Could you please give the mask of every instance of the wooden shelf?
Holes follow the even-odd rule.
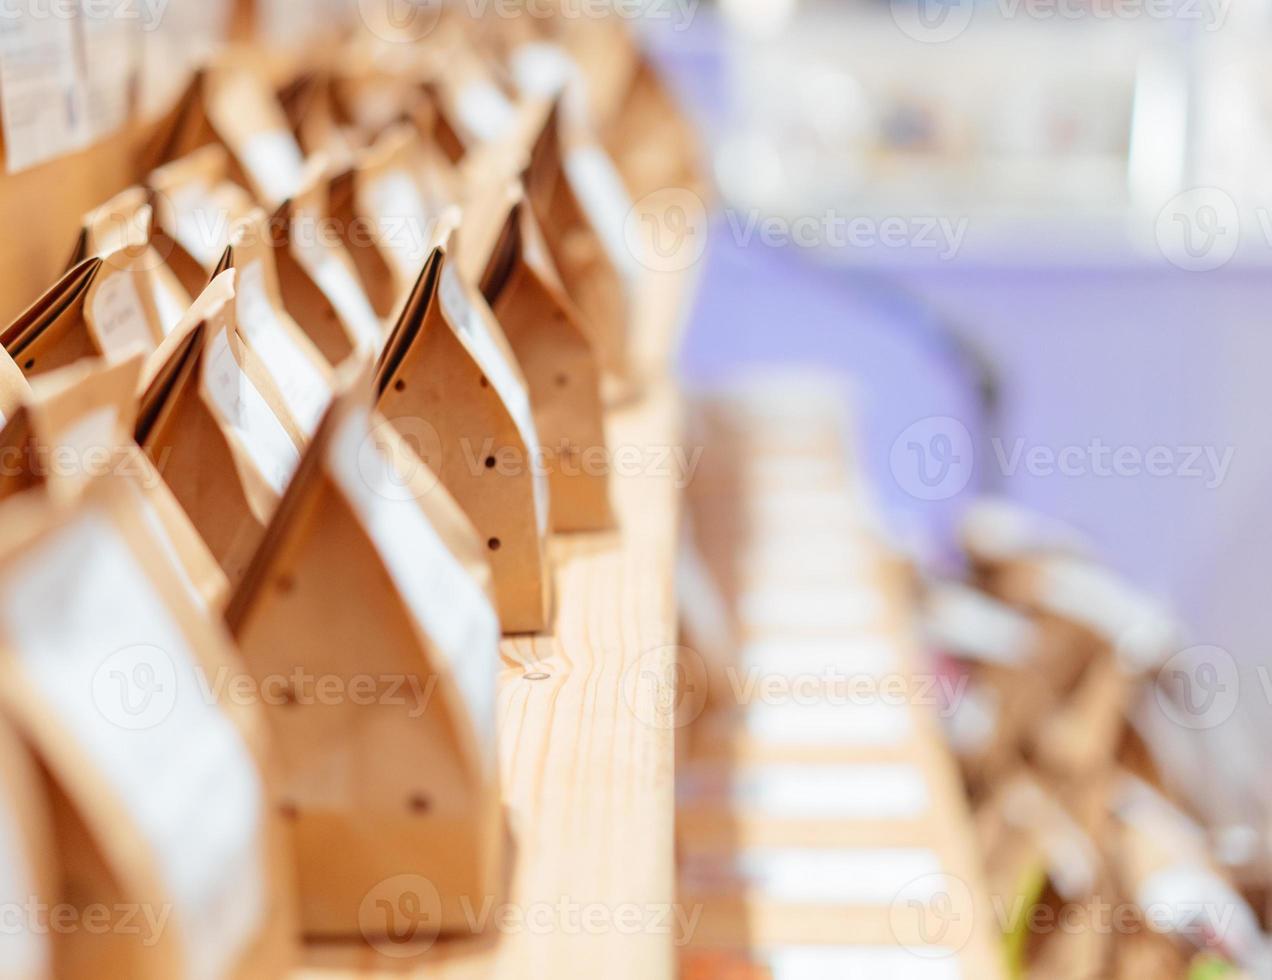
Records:
[[[679,444],[681,405],[675,389],[655,363],[669,348],[651,341],[645,367],[649,377],[639,396],[621,399],[607,414],[608,448],[627,455],[612,483],[618,531],[556,537],[552,547],[558,607],[550,634],[505,639],[498,700],[498,731],[503,794],[510,837],[508,889],[490,911],[491,928],[471,939],[442,938],[429,947],[395,949],[396,956],[354,945],[309,946],[298,978],[329,980],[403,974],[442,978],[575,977],[650,980],[675,976],[675,951],[669,926],[674,898],[674,730],[660,721],[666,690],[648,679],[670,676],[678,633],[673,579],[680,494],[663,450]],[[636,334],[666,339],[685,310],[688,276],[656,276],[640,295]],[[502,913],[512,925],[497,929]]]

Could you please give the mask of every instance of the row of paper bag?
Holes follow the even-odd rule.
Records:
[[[284,973],[299,935],[362,939],[395,932],[398,910],[434,934],[464,928],[463,905],[496,893],[503,835],[495,761],[495,685],[501,632],[535,632],[548,627],[553,607],[546,544],[552,532],[606,529],[613,521],[606,471],[561,464],[604,444],[604,392],[633,396],[640,384],[627,359],[642,266],[618,246],[633,198],[693,171],[681,122],[640,53],[610,21],[473,20],[447,12],[426,39],[408,44],[368,34],[316,53],[297,75],[275,77],[267,53],[235,50],[201,72],[154,138],[143,180],[85,218],[68,271],[0,335],[0,499],[0,903],[20,924],[0,934],[0,976],[275,977]]]

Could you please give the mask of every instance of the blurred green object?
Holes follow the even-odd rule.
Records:
[[[1191,962],[1187,980],[1233,980],[1240,975],[1238,969],[1228,962],[1208,954],[1200,954]]]
[[[1005,960],[1009,976],[1015,980],[1023,980],[1027,973],[1026,955],[1033,910],[1042,899],[1047,883],[1047,867],[1042,861],[1026,870],[1016,891],[1022,902],[1004,937]]]

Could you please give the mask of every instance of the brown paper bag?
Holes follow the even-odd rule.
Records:
[[[135,397],[142,359],[135,357],[115,365],[86,360],[35,379],[31,393],[0,432],[0,500],[40,485],[59,498],[74,498],[92,478],[110,476],[128,484],[140,498],[138,509],[173,563],[175,574],[199,606],[219,614],[226,600],[227,579],[154,466],[133,440],[137,409]]]
[[[431,252],[437,215],[452,200],[442,185],[424,180],[430,174],[416,134],[409,125],[400,125],[385,131],[370,149],[360,156],[357,168],[334,179],[329,205],[376,313],[392,321]]]
[[[132,245],[148,245],[150,250],[144,254],[148,278],[160,324],[165,334],[173,329],[191,302],[191,297],[163,256],[151,243],[152,210],[148,202],[148,193],[143,187],[132,187],[85,216],[68,269],[91,257],[106,257]]]
[[[1209,948],[1257,976],[1265,975],[1269,959],[1256,915],[1232,885],[1212,864],[1202,828],[1145,784],[1128,776],[1120,785],[1111,804],[1117,823],[1109,850],[1123,892],[1145,912],[1151,911],[1150,923],[1153,930],[1170,936],[1179,946],[1191,950]]]
[[[153,233],[156,248],[163,253],[190,296],[198,296],[206,286],[227,247],[234,224],[248,213],[253,205],[251,195],[229,178],[230,162],[224,147],[214,143],[152,171],[147,182],[152,194],[155,226]]]
[[[282,206],[271,221],[282,302],[331,366],[337,366],[353,356],[377,357],[384,341],[385,326],[372,306],[328,207],[329,183],[320,157],[309,170],[303,188]]]
[[[258,202],[273,210],[297,190],[303,175],[303,154],[289,126],[285,113],[267,82],[264,68],[245,52],[235,52],[196,73],[169,121],[160,128],[143,156],[152,168],[186,155],[210,143],[221,143],[229,152],[232,179],[250,189]]]
[[[520,125],[520,114],[516,101],[516,93],[509,85],[503,84],[495,71],[468,44],[456,44],[444,70],[429,87],[442,124],[459,139],[460,156],[450,158],[458,160],[469,150],[484,143],[502,143],[517,131]]]
[[[226,616],[262,691],[281,678],[291,685],[269,712],[284,764],[280,802],[289,820],[299,869],[303,929],[309,936],[397,937],[402,926],[381,908],[399,909],[405,901],[422,903],[428,936],[470,928],[463,911],[495,896],[502,830],[494,753],[494,703],[499,637],[483,544],[458,507],[392,426],[370,410],[369,378],[362,372],[336,402],[317,433]],[[322,678],[335,693],[320,698],[296,679]]]
[[[562,136],[559,104],[551,109],[531,152],[529,165],[524,177],[528,200],[544,233],[547,246],[567,292],[581,312],[604,370],[621,375],[626,372],[631,294],[639,278],[640,266],[626,244],[623,226],[632,203],[603,151],[595,144],[568,147]]]
[[[346,122],[337,105],[333,79],[330,73],[321,70],[302,74],[279,92],[279,99],[297,141],[306,157],[321,154],[332,160],[335,167],[342,168],[352,166],[355,155],[364,143],[356,129]]]
[[[6,910],[5,928],[0,934],[0,976],[8,980],[50,980],[54,975],[54,952],[49,930],[49,907],[60,900],[57,857],[54,847],[52,818],[46,785],[31,752],[7,719],[0,717],[0,870],[0,903]]]
[[[605,529],[612,524],[600,389],[600,373],[596,357],[579,315],[562,286],[545,248],[542,235],[517,183],[498,181],[473,196],[458,234],[459,261],[463,277],[478,284],[506,336],[528,384],[535,423],[545,453],[544,462],[549,472],[552,529],[561,532]]]
[[[235,326],[235,271],[219,274],[193,305],[179,327],[148,362],[143,377],[136,436],[226,574],[232,589],[241,577],[296,466],[304,439],[260,360],[243,341]]]
[[[668,188],[680,188],[704,194],[702,152],[695,130],[647,55],[638,51],[636,69],[619,111],[602,130],[603,144],[617,166],[633,198],[639,200],[652,193]]]
[[[236,226],[218,272],[231,268],[235,269],[235,318],[238,330],[270,375],[289,413],[307,438],[315,431],[332,397],[330,369],[321,353],[284,308],[275,262],[275,252],[269,220],[263,210],[255,209]]]
[[[56,845],[67,890],[62,899],[74,912],[72,929],[54,929],[58,977],[75,978],[111,976],[159,980],[200,977],[271,978],[285,974],[294,957],[293,913],[284,837],[269,804],[263,722],[258,709],[229,697],[242,671],[225,630],[196,609],[170,574],[169,565],[121,483],[98,480],[75,502],[61,505],[35,494],[7,502],[0,527],[0,703],[38,755],[52,785]]]
[[[409,438],[421,441],[420,453],[467,514],[486,543],[492,567],[500,619],[506,632],[535,632],[547,626],[551,601],[551,578],[546,556],[549,507],[549,491],[527,388],[508,343],[483,298],[467,285],[449,259],[448,250],[455,214],[441,218],[441,244],[433,250],[385,346],[375,375],[379,411]]]
[[[103,358],[109,361],[123,360],[138,352],[151,353],[165,337],[149,284],[151,247],[146,244],[133,244],[106,257],[88,257],[70,270],[0,334],[0,341],[27,379],[72,364],[83,358]]]

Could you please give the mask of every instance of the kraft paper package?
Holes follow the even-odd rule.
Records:
[[[236,271],[229,270],[217,276],[193,305],[180,325],[145,365],[136,437],[227,576],[231,589],[238,583],[298,463],[304,438],[258,355],[245,343],[236,326]]]
[[[460,272],[467,281],[478,283],[509,343],[528,384],[534,418],[549,473],[552,529],[561,532],[599,530],[612,525],[601,398],[599,365],[580,316],[564,290],[547,253],[542,235],[518,183],[495,178],[469,197],[457,241]]]
[[[1063,554],[1013,561],[993,575],[999,597],[1031,612],[1054,643],[1052,656],[1036,659],[1033,684],[1049,686],[1057,700],[1052,710],[1036,726],[1031,750],[1040,765],[1056,777],[1080,784],[1086,774],[1110,764],[1121,743],[1135,680],[1157,670],[1173,650],[1180,649],[1178,625],[1168,610],[1092,560]]]
[[[520,124],[520,113],[516,104],[514,92],[502,84],[495,73],[468,44],[455,44],[444,69],[429,87],[440,115],[450,130],[456,134],[463,154],[484,143],[503,142],[515,132]]]
[[[647,55],[640,52],[635,76],[619,111],[603,132],[603,144],[621,173],[625,185],[636,200],[665,189],[682,188],[703,195],[706,191],[701,175],[701,151],[695,130]]]
[[[191,297],[163,256],[151,243],[152,210],[148,202],[149,195],[143,187],[132,187],[86,215],[68,268],[73,268],[87,258],[108,256],[134,244],[151,244],[146,256],[149,283],[160,324],[165,334],[173,329],[191,302]]]
[[[151,168],[175,160],[209,144],[218,142],[228,150],[231,179],[249,189],[258,203],[273,210],[296,191],[302,179],[304,157],[281,106],[267,81],[265,69],[247,52],[231,52],[197,73],[176,108],[144,153]]]
[[[323,157],[314,157],[302,188],[278,210],[271,221],[280,291],[284,308],[293,315],[330,366],[337,367],[351,357],[375,359],[384,343],[385,327],[368,299],[355,267],[329,212],[329,186]]]
[[[330,197],[331,213],[345,237],[345,241],[373,307],[380,316],[393,321],[431,251],[437,215],[452,199],[449,189],[433,178],[438,172],[429,166],[416,132],[405,123],[386,130],[367,151],[360,155],[356,168],[333,179]]]
[[[1027,616],[975,589],[955,582],[941,582],[930,585],[924,599],[924,628],[929,644],[953,659],[968,676],[966,695],[957,705],[949,721],[947,736],[960,762],[974,798],[986,791],[1007,771],[1020,762],[1027,733],[1053,705],[1053,695],[1044,685],[1032,682],[1031,673],[1035,659],[1044,655],[1039,647],[1045,639]]]
[[[445,489],[392,425],[372,410],[369,373],[344,370],[343,389],[310,445],[226,616],[257,683],[300,677],[335,678],[343,694],[319,699],[310,689],[290,687],[268,710],[283,764],[279,803],[288,819],[298,867],[303,931],[312,937],[381,937],[395,928],[380,906],[397,909],[401,900],[419,901],[432,934],[471,929],[463,911],[496,896],[503,836],[495,760],[494,713],[500,637],[484,543]]]
[[[696,134],[631,30],[617,18],[591,18],[567,26],[554,49],[570,62],[566,71],[576,78],[589,117],[593,120],[602,142],[635,199],[663,189],[680,188],[701,193]],[[551,72],[564,70],[551,64],[558,59],[539,46],[513,54],[523,67],[519,77],[525,79],[531,66],[538,69],[538,78],[546,80]]]
[[[330,369],[321,353],[283,306],[275,261],[275,252],[269,220],[263,210],[255,209],[236,226],[219,270],[235,269],[235,318],[238,331],[268,372],[288,411],[307,438],[316,430],[332,396]]]
[[[545,549],[549,528],[549,490],[528,390],[511,348],[484,299],[465,282],[451,255],[452,232],[459,216],[452,210],[439,218],[438,245],[433,248],[384,348],[374,376],[379,411],[406,436],[422,443],[420,453],[478,530],[489,552],[500,619],[506,633],[537,632],[547,626],[551,604],[551,577]]]
[[[227,633],[189,600],[129,493],[105,477],[72,502],[58,502],[34,493],[7,502],[0,520],[0,706],[36,753],[52,787],[53,825],[65,901],[83,918],[102,908],[131,916],[114,929],[81,928],[54,932],[56,976],[70,978],[272,978],[284,975],[293,961],[293,909],[283,830],[269,805],[265,729],[258,705],[228,697],[243,672]]]
[[[0,483],[0,500],[40,485],[59,498],[75,497],[92,477],[110,474],[132,489],[139,498],[138,509],[173,563],[180,581],[199,607],[220,614],[228,595],[225,576],[150,460],[133,441],[141,358],[136,356],[114,365],[88,359],[34,379],[28,396],[0,432],[0,457],[6,464]]]
[[[1205,948],[1246,971],[1251,977],[1266,976],[1272,965],[1272,955],[1262,935],[1256,915],[1230,882],[1216,870],[1208,854],[1204,829],[1145,784],[1128,776],[1117,786],[1112,803],[1116,827],[1114,839],[1108,850],[1124,895],[1144,911],[1153,910],[1153,930],[1170,936],[1179,948],[1190,952]]]
[[[162,252],[190,295],[197,296],[206,286],[228,245],[232,228],[254,207],[251,195],[231,178],[229,156],[221,145],[211,144],[152,171],[147,181],[152,194],[155,222],[154,238],[158,249]]]
[[[568,294],[581,312],[604,370],[621,377],[628,371],[628,335],[632,294],[640,279],[641,265],[627,244],[624,226],[633,204],[608,158],[596,143],[571,143],[562,131],[560,102],[551,107],[532,149],[524,180],[530,206],[543,231],[549,252]]]
[[[301,75],[279,93],[279,98],[293,132],[306,158],[320,153],[333,161],[333,165],[346,168],[352,165],[355,154],[363,146],[365,141],[355,127],[347,122],[337,103],[334,78],[330,72],[316,71]]]
[[[958,530],[959,544],[968,561],[973,582],[987,591],[995,591],[993,580],[996,574],[1017,561],[1049,555],[1090,556],[1093,551],[1093,544],[1077,529],[1063,522],[1027,509],[1003,498],[988,496],[974,501],[965,511]]]
[[[1102,856],[1091,837],[1039,783],[1022,771],[1003,783],[977,813],[977,827],[986,864],[989,892],[996,907],[1002,910],[999,923],[1013,968],[1019,974],[1052,978],[1101,976],[1110,956],[1113,937],[1097,923],[1073,919],[1099,908],[1101,902],[1112,906],[1117,897]],[[1053,929],[1047,922],[1071,922],[1075,928]]]
[[[83,259],[0,333],[0,341],[27,379],[73,364],[83,358],[100,358],[115,362],[139,353],[153,353],[165,336],[149,283],[152,249],[147,243],[131,244],[105,257],[97,256]]]
[[[6,910],[6,928],[0,932],[0,977],[4,980],[52,980],[54,973],[53,950],[48,925],[48,907],[59,900],[57,855],[54,849],[52,817],[46,784],[29,749],[7,719],[0,715],[0,902]]]

